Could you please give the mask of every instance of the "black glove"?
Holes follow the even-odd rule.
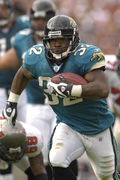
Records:
[[[17,103],[8,101],[7,102],[6,106],[2,113],[3,118],[7,119],[9,124],[15,126],[15,123],[17,115]]]
[[[73,85],[68,84],[66,83],[62,83],[56,84],[52,82],[49,82],[48,88],[50,93],[52,94],[56,94],[54,95],[58,96],[62,98],[66,97],[70,97],[71,96],[71,92],[72,88]]]

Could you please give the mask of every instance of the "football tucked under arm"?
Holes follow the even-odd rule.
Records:
[[[67,97],[81,97],[82,91],[82,85],[86,84],[87,82],[83,77],[77,74],[71,73],[61,73],[63,74],[59,74],[51,78],[51,82],[50,82],[48,87],[50,92],[51,93],[62,98]]]

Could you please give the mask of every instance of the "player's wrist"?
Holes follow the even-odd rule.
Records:
[[[8,100],[9,102],[18,103],[19,97],[21,95],[16,94],[12,92],[10,92]]]
[[[82,93],[82,85],[73,85],[71,92],[71,96],[76,97],[81,97]]]

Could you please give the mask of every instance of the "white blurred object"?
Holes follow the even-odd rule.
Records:
[[[7,174],[9,175],[3,175],[1,176],[0,174],[0,180],[13,180],[13,175],[11,174]]]
[[[4,161],[0,159],[0,169],[3,170],[8,168],[8,164]]]

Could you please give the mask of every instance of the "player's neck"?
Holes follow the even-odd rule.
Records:
[[[39,44],[43,43],[43,41],[42,37],[37,36],[39,35],[34,34],[34,38],[35,44]]]

